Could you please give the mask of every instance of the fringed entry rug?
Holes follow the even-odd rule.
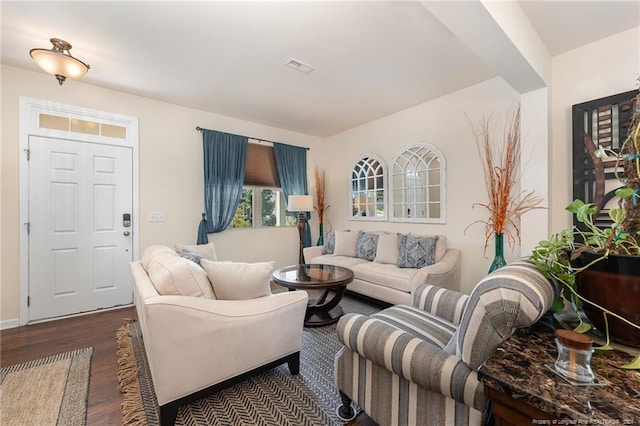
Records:
[[[4,426],[43,426],[50,425],[69,426],[84,425],[86,421],[91,362],[94,348],[90,347],[6,367],[1,369],[0,378],[0,424]]]
[[[237,426],[241,425],[314,426],[344,425],[335,414],[335,408],[340,402],[338,391],[334,385],[333,357],[340,347],[336,332],[336,324],[323,327],[304,328],[301,355],[300,375],[292,376],[285,364],[183,407],[179,409],[176,425],[206,425]],[[124,395],[123,412],[124,425],[155,425],[159,423],[158,408],[138,322],[132,321],[123,326],[118,332],[118,373],[120,389]],[[381,309],[346,295],[340,303],[345,312],[372,314]]]

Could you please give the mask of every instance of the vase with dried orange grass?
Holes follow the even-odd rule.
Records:
[[[489,219],[474,221],[469,227],[477,223],[482,223],[485,227],[484,234],[485,238],[484,251],[485,257],[491,237],[495,239],[495,256],[489,271],[490,273],[506,264],[503,253],[505,236],[509,246],[514,247],[516,240],[520,242],[520,217],[525,213],[533,209],[539,208],[543,198],[530,191],[520,190],[520,171],[521,149],[520,124],[520,107],[510,112],[504,127],[503,136],[499,141],[493,138],[491,116],[485,117],[475,124],[467,117],[473,131],[479,156],[483,169],[488,199],[486,203],[474,203],[472,207],[481,207],[487,210],[489,214]]]
[[[326,186],[325,172],[316,166],[314,169],[315,193],[315,203],[314,210],[317,212],[319,221],[319,237],[317,243],[318,247],[324,244],[324,235],[323,228],[326,210],[327,211],[330,206],[325,204],[325,190]]]

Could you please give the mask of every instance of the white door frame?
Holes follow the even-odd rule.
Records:
[[[133,259],[139,259],[139,147],[138,118],[62,104],[24,97],[19,97],[20,110],[19,119],[20,167],[20,299],[19,305],[20,309],[19,325],[26,325],[29,321],[29,309],[27,299],[29,292],[29,241],[27,225],[29,221],[29,179],[27,154],[30,136],[38,136],[72,140],[106,145],[132,147],[133,170],[132,252]],[[126,138],[122,139],[96,135],[92,135],[64,130],[43,129],[39,127],[39,117],[41,113],[120,126],[126,128]]]

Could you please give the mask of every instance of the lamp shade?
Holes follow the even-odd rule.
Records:
[[[288,204],[287,209],[290,211],[305,212],[309,212],[313,210],[313,197],[310,195],[288,195]]]
[[[53,45],[52,50],[39,48],[31,49],[30,54],[36,63],[47,73],[55,76],[61,85],[66,78],[77,79],[85,75],[90,67],[83,62],[73,57],[69,52],[72,46],[63,40],[53,38],[50,40]]]

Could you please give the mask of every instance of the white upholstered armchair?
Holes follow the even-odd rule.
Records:
[[[550,308],[556,293],[554,285],[541,275],[534,266],[524,261],[518,261],[497,270],[480,281],[469,296],[430,285],[421,286],[414,294],[411,306],[396,305],[371,316],[352,314],[345,315],[338,323],[338,336],[344,347],[337,353],[335,361],[335,378],[343,403],[338,409],[338,415],[346,420],[355,416],[352,399],[379,425],[480,425],[485,423],[488,415],[488,402],[476,371],[516,329],[529,326],[538,320]]]
[[[230,385],[251,375],[286,362],[292,374],[298,374],[303,324],[308,295],[304,292],[287,292],[246,300],[218,300],[210,298],[175,295],[159,295],[140,261],[129,264],[134,283],[134,300],[141,329],[152,378],[159,406],[162,425],[173,425],[177,415],[178,407]]]

